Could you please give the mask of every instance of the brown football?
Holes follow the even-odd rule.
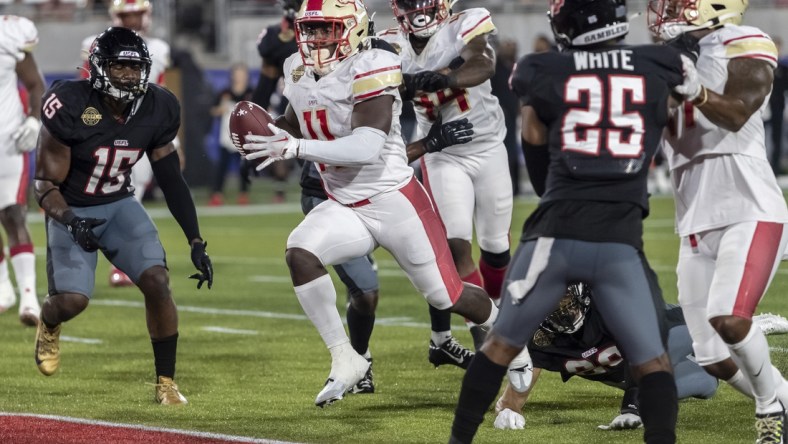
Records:
[[[255,103],[248,101],[240,101],[235,106],[229,120],[229,127],[231,138],[236,149],[243,155],[247,154],[243,147],[246,135],[255,135],[270,136],[274,133],[268,128],[268,124],[274,122],[274,120],[267,111]]]

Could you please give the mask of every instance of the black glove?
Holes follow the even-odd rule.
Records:
[[[106,223],[106,219],[87,218],[82,218],[75,216],[69,221],[65,225],[72,236],[76,244],[80,246],[84,250],[88,252],[94,252],[101,248],[98,237],[95,234],[92,229],[105,223]]]
[[[415,96],[416,91],[414,82],[415,74],[408,74],[402,73],[402,84],[404,88],[401,92],[401,100],[406,101],[412,100]]]
[[[200,272],[192,274],[189,278],[198,280],[197,288],[200,289],[204,282],[207,281],[208,289],[211,289],[213,280],[213,273],[212,264],[210,259],[206,252],[207,242],[198,242],[191,243],[191,259],[195,267]]]
[[[423,141],[426,151],[430,153],[440,151],[447,147],[454,145],[464,144],[472,140],[472,136],[474,133],[472,129],[473,125],[465,118],[443,124],[440,116],[430,129],[428,134]]]
[[[449,88],[449,76],[433,71],[423,71],[414,75],[413,82],[413,86],[416,91],[435,92]]]
[[[665,42],[666,46],[671,46],[679,50],[683,54],[687,56],[695,63],[698,59],[700,50],[699,45],[699,40],[688,33],[684,33],[679,36]]]

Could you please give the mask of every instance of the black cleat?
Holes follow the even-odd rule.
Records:
[[[451,364],[467,370],[474,355],[474,353],[457,342],[454,337],[451,337],[439,347],[431,339],[429,346],[428,360],[436,367],[446,364]]]
[[[370,365],[365,375],[356,385],[351,388],[350,392],[356,394],[369,394],[374,393],[375,390],[373,381],[372,362],[371,358],[367,361],[369,361]]]

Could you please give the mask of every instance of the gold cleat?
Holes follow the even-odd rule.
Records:
[[[172,378],[161,376],[158,377],[158,382],[155,386],[156,394],[155,392],[156,401],[163,405],[182,405],[189,404],[187,400],[179,391],[177,384],[175,384]]]
[[[60,324],[50,330],[42,321],[37,326],[36,339],[35,358],[39,371],[44,375],[49,376],[55,373],[59,367],[60,361],[59,339],[61,328]]]

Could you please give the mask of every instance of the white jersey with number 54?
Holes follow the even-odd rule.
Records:
[[[488,80],[477,86],[469,88],[452,88],[432,93],[418,93],[413,100],[418,122],[417,139],[425,137],[434,122],[440,114],[444,123],[466,118],[473,124],[474,136],[472,141],[466,144],[448,147],[442,152],[461,155],[482,152],[502,144],[506,132],[503,113],[496,98],[492,93],[491,84]],[[443,25],[430,39],[423,51],[419,55],[413,50],[408,39],[408,35],[398,28],[393,28],[380,32],[377,37],[387,41],[399,51],[402,59],[402,73],[407,74],[415,74],[422,71],[439,71],[448,67],[451,62],[459,56],[467,44],[474,38],[481,35],[495,33],[496,29],[490,17],[490,12],[483,8],[471,8],[450,16]]]

